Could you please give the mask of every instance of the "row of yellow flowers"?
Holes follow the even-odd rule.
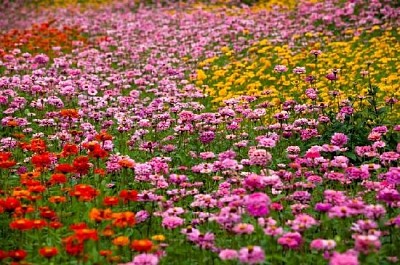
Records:
[[[304,48],[291,48],[286,45],[281,46],[272,44],[266,39],[257,42],[245,52],[237,54],[228,47],[222,47],[220,56],[209,58],[201,62],[198,69],[196,84],[204,89],[213,98],[213,102],[218,103],[230,98],[241,95],[254,95],[270,99],[274,102],[305,97],[304,92],[310,85],[304,81],[306,76],[312,75],[316,77],[317,81],[314,85],[318,90],[320,96],[319,100],[328,103],[334,100],[329,92],[335,90],[340,91],[339,99],[353,98],[367,96],[369,82],[379,87],[378,97],[383,101],[391,97],[400,97],[399,74],[400,68],[400,44],[397,40],[400,33],[400,29],[389,29],[379,35],[379,27],[375,27],[360,36],[354,36],[354,30],[348,30],[341,40],[335,40],[331,37],[309,34],[305,36],[295,36],[299,42],[306,42],[310,44]],[[280,73],[274,71],[275,65],[283,65],[288,68],[288,72]],[[332,81],[328,80],[325,76],[335,70],[338,76],[338,80]],[[306,74],[295,74],[292,70],[296,67],[305,67]],[[316,57],[310,53],[311,49],[323,52]]]

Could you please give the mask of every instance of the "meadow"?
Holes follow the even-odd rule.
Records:
[[[29,3],[18,1],[2,1],[0,10],[0,264],[98,264],[143,265],[169,264],[184,265],[254,264],[277,265],[286,264],[373,265],[399,264],[400,230],[400,107],[400,6],[396,1],[380,0],[225,1],[157,3],[149,1],[74,0],[64,1],[36,0]]]

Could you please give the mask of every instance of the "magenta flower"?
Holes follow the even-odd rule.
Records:
[[[331,139],[331,144],[336,145],[341,147],[342,146],[346,145],[348,141],[348,137],[345,134],[341,133],[334,133],[334,134]]]
[[[266,194],[259,192],[258,193],[254,193],[248,196],[245,202],[246,209],[248,213],[252,216],[256,217],[260,217],[265,216],[269,214],[269,207],[271,202],[270,198]]]

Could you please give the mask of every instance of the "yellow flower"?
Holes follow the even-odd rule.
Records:
[[[207,77],[207,76],[203,70],[199,69],[198,71],[197,69],[197,80],[202,81],[206,79]]]
[[[165,239],[166,239],[164,235],[160,234],[156,235],[155,235],[150,238],[154,241],[165,241]]]

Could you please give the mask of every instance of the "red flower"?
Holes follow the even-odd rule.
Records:
[[[69,156],[78,154],[79,150],[78,146],[74,144],[70,143],[68,143],[64,145],[63,150],[61,154],[63,157],[67,157]]]
[[[0,205],[3,207],[5,211],[10,212],[14,212],[17,207],[21,206],[21,204],[19,200],[15,198],[11,197],[9,197],[4,200],[5,201],[0,201]]]
[[[49,220],[53,220],[56,219],[57,215],[56,217],[56,212],[52,210],[48,207],[42,207],[38,210],[40,210],[40,215],[41,217]]]
[[[69,255],[73,256],[77,256],[83,254],[84,249],[84,245],[82,241],[80,241],[73,235],[63,239],[62,241],[64,245],[66,251]]]
[[[78,240],[83,241],[88,240],[90,239],[95,241],[98,240],[98,236],[97,231],[96,229],[91,229],[86,228],[82,229],[79,229],[75,230],[75,236]]]
[[[123,199],[124,202],[135,201],[137,201],[138,197],[138,192],[135,190],[123,190],[119,193],[119,197]]]
[[[46,190],[46,187],[42,185],[31,185],[33,186],[29,186],[28,190],[33,193],[38,193],[42,192]]]
[[[61,173],[57,173],[55,174],[54,174],[50,177],[50,181],[49,181],[52,185],[57,184],[62,184],[67,182],[67,179],[65,175]]]
[[[33,156],[32,157],[31,161],[35,166],[36,167],[43,168],[41,167],[46,167],[50,165],[52,161],[50,155],[51,154],[47,152],[45,153],[37,154]]]
[[[5,161],[10,159],[11,157],[11,153],[9,152],[0,152],[0,161]]]
[[[4,259],[8,258],[8,252],[4,250],[0,250],[0,261],[2,261]]]
[[[54,229],[58,229],[62,227],[64,225],[60,222],[56,221],[53,221],[49,223],[49,227],[50,227]]]
[[[92,151],[89,154],[90,157],[99,158],[106,158],[108,156],[108,152],[101,148],[102,147],[98,147],[96,148]]]
[[[108,196],[104,198],[103,203],[106,206],[111,206],[118,205],[119,201],[120,200],[116,197],[112,196]]]
[[[34,227],[33,222],[33,221],[29,219],[23,219],[25,218],[21,219],[14,220],[11,222],[10,222],[9,226],[11,229],[23,231],[32,229]]]
[[[40,249],[39,250],[39,254],[44,257],[49,259],[57,255],[58,253],[58,249],[55,247],[51,247],[45,246],[47,247],[44,247]]]
[[[31,213],[35,211],[35,210],[32,206],[28,205],[22,205],[22,206],[15,208],[14,215],[14,216],[18,217],[19,216],[23,216],[27,214],[27,213]]]
[[[56,171],[62,173],[66,173],[64,174],[74,172],[74,167],[69,164],[60,164],[58,165],[57,165],[55,169]]]
[[[36,219],[38,220],[33,220],[33,228],[36,229],[41,229],[45,227],[46,225],[47,227],[47,223],[46,221],[41,219]]]
[[[41,153],[45,151],[46,149],[46,144],[44,140],[40,139],[32,139],[30,142],[30,144],[26,145],[25,148],[33,152],[37,153]]]
[[[83,222],[82,223],[78,223],[70,225],[69,228],[69,229],[74,230],[76,230],[88,228],[87,224]]]
[[[22,249],[18,250],[13,250],[8,252],[8,256],[14,260],[15,261],[20,261],[26,258],[27,254],[28,253],[24,250],[20,250]]]
[[[13,160],[10,160],[11,156],[11,153],[7,152],[0,152],[0,168],[5,169],[13,167],[17,163]]]
[[[0,161],[0,168],[5,169],[7,169],[12,167],[17,164],[16,163],[14,160],[6,160],[4,161]]]
[[[75,158],[73,162],[73,167],[74,167],[76,172],[80,174],[87,174],[90,168],[89,161],[88,157],[84,156],[80,156],[76,158]]]
[[[24,179],[26,180],[21,180],[21,184],[22,184],[28,187],[41,185],[40,181],[31,179]]]
[[[89,201],[96,197],[98,194],[99,193],[98,190],[94,189],[92,186],[84,184],[79,184],[75,186],[73,190],[70,191],[70,195],[73,196],[77,197],[80,200],[85,201]]]

